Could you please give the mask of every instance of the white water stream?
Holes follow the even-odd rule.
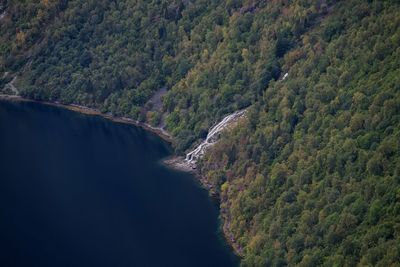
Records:
[[[17,76],[16,76],[11,80],[13,81],[11,81],[4,86],[4,89],[8,89],[11,90],[14,95],[18,95],[19,93],[18,89],[16,88],[14,84],[17,78]]]
[[[245,114],[245,110],[240,110],[223,118],[223,120],[210,129],[210,130],[205,140],[200,144],[192,151],[187,154],[185,160],[189,165],[195,166],[197,160],[201,158],[204,154],[207,148],[214,144],[217,140],[219,136],[219,133],[222,131],[233,122],[244,115]]]

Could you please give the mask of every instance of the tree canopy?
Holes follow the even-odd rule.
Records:
[[[231,235],[242,255],[242,266],[396,266],[400,261],[400,9],[398,1],[277,0],[273,1],[231,0],[220,1],[160,0],[145,1],[41,0],[24,1],[2,0],[0,4],[0,88],[18,74],[17,85],[22,95],[30,98],[86,105],[120,116],[126,116],[164,126],[177,139],[177,150],[183,152],[206,135],[209,127],[225,115],[239,109],[248,108],[246,115],[235,128],[228,131],[200,162],[200,170],[219,196],[224,230]],[[161,90],[168,91],[161,96],[162,105],[159,109],[150,99]]]

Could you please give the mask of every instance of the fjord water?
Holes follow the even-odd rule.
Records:
[[[161,165],[160,160],[170,154],[169,146],[154,135],[134,126],[112,122],[103,118],[83,115],[59,108],[28,102],[0,102],[0,266],[233,266],[237,262],[218,233],[218,211],[214,203],[209,199],[206,191],[200,188],[191,175],[171,170]]]

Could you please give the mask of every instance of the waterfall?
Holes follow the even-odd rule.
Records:
[[[240,110],[223,118],[223,120],[221,121],[213,127],[211,128],[205,140],[200,144],[192,151],[187,154],[185,160],[188,163],[193,166],[196,164],[197,160],[203,156],[207,148],[212,145],[216,142],[219,136],[219,133],[224,130],[227,126],[229,126],[231,122],[237,121],[237,119],[243,116],[245,112],[245,110]]]
[[[19,93],[18,89],[16,88],[14,84],[17,78],[17,76],[16,76],[11,80],[13,81],[11,81],[4,86],[5,89],[7,89],[11,90],[14,95],[18,95]]]

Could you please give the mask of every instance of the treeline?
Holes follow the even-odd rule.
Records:
[[[221,198],[221,211],[225,227],[243,250],[243,266],[394,266],[400,262],[400,162],[400,94],[400,9],[398,1],[277,0],[273,1],[236,0],[215,1],[207,0],[100,1],[64,0],[4,1],[0,2],[0,49],[0,88],[18,74],[17,85],[22,95],[36,99],[75,103],[99,108],[103,111],[165,126],[177,139],[177,151],[184,151],[207,134],[209,127],[225,115],[239,109],[248,108],[247,117],[215,146],[200,164],[201,172],[207,177]],[[150,100],[155,93],[164,92],[162,108],[154,108]]]

